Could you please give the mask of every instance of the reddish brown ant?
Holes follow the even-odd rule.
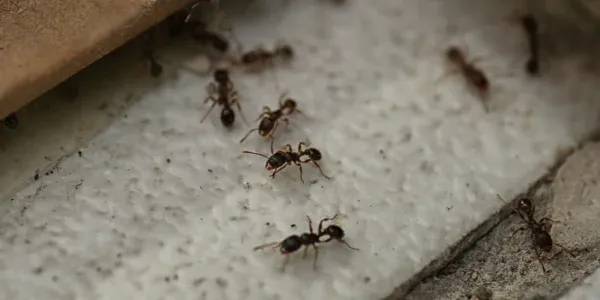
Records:
[[[223,108],[221,112],[221,121],[225,127],[231,127],[235,120],[235,115],[233,109],[230,107],[234,104],[236,105],[243,119],[247,124],[237,97],[237,92],[231,80],[230,79],[228,70],[224,69],[217,69],[214,73],[214,82],[211,82],[207,87],[208,96],[204,102],[205,103],[210,100],[214,101],[212,105],[201,121],[201,123],[203,122],[217,104],[221,105]]]
[[[538,29],[538,25],[536,20],[533,15],[527,14],[521,18],[521,23],[525,30],[529,42],[530,50],[530,56],[526,63],[525,67],[527,72],[532,75],[537,75],[539,72],[539,50]]]
[[[295,100],[290,98],[285,99],[288,94],[284,92],[280,97],[278,101],[279,109],[272,111],[269,107],[265,106],[263,107],[263,111],[257,119],[257,121],[260,120],[258,127],[250,130],[240,141],[242,144],[246,138],[254,131],[258,131],[259,135],[263,137],[273,139],[273,135],[279,124],[280,120],[286,123],[286,128],[289,124],[289,120],[285,117],[290,115],[295,112],[302,113],[297,107],[297,104]]]
[[[534,202],[528,198],[521,198],[516,207],[513,207],[513,211],[517,212],[522,220],[526,222],[527,226],[522,227],[514,231],[510,237],[512,238],[516,233],[529,228],[531,231],[534,248],[535,253],[544,273],[546,273],[546,270],[541,258],[541,252],[550,253],[552,250],[553,245],[559,246],[563,250],[573,257],[577,257],[573,253],[563,246],[553,241],[549,232],[552,227],[552,223],[556,222],[549,218],[543,218],[538,221],[534,220],[535,207]],[[501,197],[497,194],[498,197],[502,202],[506,203]],[[556,255],[561,254],[559,253],[555,254]]]
[[[273,138],[271,141],[271,157],[260,153],[248,151],[241,151],[244,153],[258,155],[267,158],[265,168],[270,171],[275,170],[270,176],[274,178],[277,173],[293,163],[299,168],[301,181],[304,183],[303,177],[302,164],[310,162],[316,166],[324,177],[331,180],[330,176],[325,175],[318,162],[322,159],[322,154],[317,148],[308,148],[304,150],[302,148],[306,144],[303,142],[298,143],[298,152],[293,152],[292,148],[290,144],[285,145],[283,148],[274,153],[273,148]],[[301,160],[304,156],[308,157],[304,160]]]
[[[482,97],[486,96],[489,88],[489,82],[485,74],[480,69],[476,67],[471,63],[467,61],[464,54],[459,48],[453,46],[448,48],[446,52],[446,56],[451,62],[455,64],[459,67],[461,72],[467,81],[474,86]],[[487,106],[485,108],[487,111]]]
[[[284,270],[289,261],[289,254],[297,251],[304,246],[304,251],[303,258],[307,256],[308,247],[312,246],[315,251],[315,256],[313,262],[313,269],[317,268],[318,249],[317,244],[322,243],[326,243],[332,240],[335,240],[344,244],[349,248],[356,251],[360,250],[351,246],[343,239],[345,234],[342,228],[337,225],[330,225],[323,230],[323,223],[327,221],[332,221],[338,216],[337,214],[330,218],[324,218],[319,223],[317,233],[314,232],[312,225],[312,221],[308,215],[307,218],[309,226],[309,232],[298,235],[292,235],[279,242],[274,242],[261,245],[254,248],[253,251],[261,250],[268,247],[279,247],[279,251],[286,256],[282,267],[282,271]],[[328,237],[324,240],[320,239],[325,236]]]
[[[261,47],[249,51],[244,53],[238,58],[233,58],[232,63],[236,65],[241,65],[245,66],[247,71],[258,71],[263,69],[267,65],[272,65],[277,58],[283,61],[287,61],[291,60],[294,56],[294,52],[291,46],[286,44],[276,46],[274,50],[270,51],[265,49]]]

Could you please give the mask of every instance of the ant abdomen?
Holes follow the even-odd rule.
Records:
[[[541,248],[544,252],[551,252],[552,250],[553,242],[551,237],[549,233],[545,231],[540,231],[535,234],[534,240],[535,238],[535,244]]]
[[[221,112],[221,120],[224,126],[231,127],[233,124],[235,120],[235,115],[234,111],[230,108],[229,107],[225,107]]]
[[[282,254],[286,254],[294,252],[303,246],[302,240],[299,236],[295,235],[292,235],[283,240],[280,245],[280,251]]]
[[[267,136],[273,129],[275,125],[275,121],[268,117],[266,117],[262,119],[258,127],[259,134],[262,136]]]

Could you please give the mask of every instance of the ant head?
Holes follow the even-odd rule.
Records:
[[[533,209],[534,209],[533,205],[534,205],[532,200],[529,198],[523,198],[518,201],[517,208],[518,209],[522,211],[529,216],[529,215],[533,214]]]
[[[297,104],[296,101],[290,98],[289,98],[285,100],[282,106],[285,108],[290,109],[292,111],[296,108]]]
[[[309,148],[304,151],[305,154],[309,156],[311,160],[317,161],[321,160],[322,156],[321,152],[317,149],[313,148]]]
[[[14,113],[12,113],[4,118],[3,121],[4,125],[10,129],[14,129],[18,126],[19,122],[18,119]]]
[[[227,127],[231,127],[233,124],[235,119],[235,115],[233,110],[229,107],[225,107],[221,112],[221,120],[223,125]]]
[[[229,71],[225,69],[216,69],[214,73],[214,80],[219,83],[224,83],[228,81],[229,79]]]
[[[446,55],[449,60],[455,62],[464,60],[463,59],[463,54],[462,54],[461,50],[454,46],[451,47],[446,50]]]
[[[283,58],[288,59],[292,58],[294,56],[294,52],[292,47],[289,45],[282,45],[276,50]]]
[[[342,228],[336,225],[329,225],[328,227],[324,229],[323,234],[327,234],[328,235],[332,238],[338,240],[344,239],[343,238],[345,234]]]
[[[292,235],[283,240],[280,245],[280,251],[282,254],[286,254],[294,252],[298,250],[302,245],[302,240],[299,236],[295,235]]]

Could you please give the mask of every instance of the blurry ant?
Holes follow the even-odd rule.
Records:
[[[517,232],[528,229],[531,230],[535,253],[544,273],[547,273],[540,255],[542,251],[548,253],[552,251],[553,245],[556,245],[562,248],[562,249],[557,255],[563,250],[573,257],[577,257],[565,247],[557,243],[552,241],[551,235],[549,233],[552,227],[552,223],[556,222],[549,218],[543,218],[536,222],[534,218],[535,209],[534,202],[528,198],[520,199],[516,207],[513,207],[513,211],[517,212],[523,221],[527,222],[527,226],[522,227],[514,231],[510,237],[512,238]],[[498,194],[496,195],[502,202],[506,203]]]
[[[15,113],[11,113],[3,119],[2,118],[2,122],[7,128],[12,129],[16,129],[19,123],[19,121]]]
[[[274,50],[270,51],[265,49],[261,47],[249,51],[244,53],[238,58],[232,59],[232,63],[236,65],[241,65],[245,66],[247,71],[259,71],[263,69],[267,65],[272,65],[277,58],[283,61],[287,61],[291,60],[294,56],[294,52],[291,46],[286,44],[276,46]]]
[[[538,29],[538,25],[536,20],[533,15],[527,14],[521,18],[521,23],[525,30],[529,42],[530,50],[530,56],[526,63],[525,67],[527,72],[531,75],[537,75],[539,72],[539,50]]]
[[[467,81],[474,86],[483,98],[487,93],[489,88],[489,82],[485,74],[480,69],[476,67],[471,63],[467,62],[464,53],[458,48],[453,46],[446,50],[446,56],[451,62],[455,64],[459,67],[461,72]],[[487,112],[487,106],[484,101],[485,108]]]
[[[144,58],[146,58],[150,63],[150,74],[154,77],[158,77],[162,74],[163,70],[162,65],[158,63],[155,57],[155,49],[156,45],[155,44],[154,33],[151,29],[143,35],[143,50],[142,50]]]
[[[314,232],[312,225],[312,221],[308,215],[307,218],[310,232],[299,235],[292,235],[279,242],[274,242],[261,245],[254,248],[253,251],[261,250],[268,247],[279,247],[279,251],[286,256],[281,269],[284,271],[286,266],[289,262],[290,256],[287,255],[297,251],[304,246],[304,251],[303,258],[307,256],[308,247],[312,246],[315,251],[315,256],[313,262],[313,270],[317,268],[318,249],[317,246],[318,243],[326,243],[332,240],[335,240],[344,244],[349,248],[356,251],[360,250],[351,246],[343,239],[345,234],[342,228],[336,225],[330,225],[323,230],[323,223],[327,221],[332,221],[338,216],[337,214],[332,217],[322,219],[319,223],[317,233]],[[327,236],[327,239],[321,240],[322,236]]]
[[[295,100],[290,98],[285,99],[288,93],[284,92],[280,97],[278,101],[279,107],[277,110],[272,111],[269,107],[265,106],[263,107],[263,111],[257,119],[257,121],[261,120],[257,128],[251,129],[240,141],[242,144],[246,138],[253,132],[258,130],[259,135],[268,138],[273,139],[273,135],[278,126],[280,120],[286,123],[286,128],[289,124],[289,120],[285,117],[290,115],[295,112],[302,113],[298,108],[297,110],[297,104]]]
[[[203,122],[217,104],[221,105],[223,108],[221,112],[221,121],[225,127],[231,127],[235,120],[235,115],[233,109],[230,107],[234,104],[236,105],[243,119],[247,124],[237,97],[237,92],[229,76],[229,71],[225,69],[217,69],[214,73],[214,82],[211,82],[207,87],[208,96],[204,102],[205,103],[210,100],[214,101],[212,105],[201,121],[201,123]]]
[[[273,138],[271,141],[271,157],[260,153],[248,151],[241,151],[244,153],[258,155],[267,158],[265,168],[270,171],[275,170],[270,176],[274,178],[277,173],[293,163],[299,168],[301,181],[304,183],[303,177],[302,164],[310,162],[316,166],[324,177],[331,180],[331,177],[325,175],[320,166],[318,161],[322,159],[322,154],[317,148],[308,148],[304,150],[302,148],[306,144],[303,142],[298,143],[298,152],[293,152],[291,145],[287,144],[281,149],[274,153],[273,148]],[[304,156],[308,156],[305,160],[301,160]]]
[[[218,34],[214,32],[209,31],[205,29],[201,29],[203,30],[198,30],[192,33],[192,36],[194,39],[202,44],[209,45],[220,52],[222,54],[226,53],[229,49],[229,42],[225,38]]]

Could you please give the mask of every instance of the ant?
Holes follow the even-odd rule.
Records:
[[[298,152],[293,152],[291,145],[287,144],[282,148],[276,152],[273,151],[273,138],[271,141],[271,157],[260,153],[248,151],[241,151],[244,153],[258,155],[267,158],[265,168],[270,171],[275,170],[270,176],[274,178],[277,173],[293,163],[299,168],[301,181],[304,183],[303,177],[302,164],[310,162],[316,166],[324,177],[331,180],[331,177],[325,175],[320,166],[318,161],[322,159],[322,154],[317,148],[308,148],[304,150],[302,148],[306,144],[303,142],[298,143]],[[304,156],[308,156],[305,160],[301,160]]]
[[[284,92],[280,97],[278,103],[280,107],[276,110],[272,111],[269,107],[265,106],[263,107],[263,111],[257,119],[257,121],[262,118],[257,128],[251,129],[240,141],[242,144],[246,138],[253,132],[258,130],[259,135],[265,137],[273,139],[273,135],[278,126],[280,120],[286,122],[286,128],[289,124],[289,120],[285,117],[290,115],[295,112],[302,113],[297,107],[297,103],[294,99],[288,98],[284,101],[282,100],[286,97],[287,93]]]
[[[15,113],[12,113],[5,117],[2,121],[7,128],[12,129],[16,129],[19,123],[19,121]]]
[[[538,221],[534,220],[535,207],[534,202],[528,198],[521,198],[516,207],[513,207],[513,211],[518,213],[522,220],[526,222],[527,226],[522,227],[514,231],[511,238],[518,232],[523,230],[530,229],[531,231],[535,253],[544,273],[547,272],[540,256],[541,252],[550,253],[554,244],[562,248],[561,252],[563,250],[573,257],[577,257],[573,253],[563,246],[553,241],[549,232],[552,227],[552,225],[555,221],[549,218],[543,218]],[[502,202],[506,203],[498,194],[496,195]]]
[[[521,23],[525,30],[529,42],[530,50],[530,56],[526,63],[525,67],[527,72],[531,75],[537,75],[539,72],[539,50],[538,29],[538,25],[536,20],[533,15],[527,14],[521,18]]]
[[[154,77],[158,77],[163,73],[163,69],[162,65],[158,63],[155,57],[155,43],[154,36],[152,31],[149,31],[143,35],[143,55],[150,63],[150,74]]]
[[[471,63],[467,62],[464,54],[458,47],[453,46],[446,50],[446,56],[451,62],[455,64],[459,67],[461,72],[466,79],[468,81],[475,87],[481,96],[485,96],[487,94],[489,87],[489,82],[485,74],[480,69],[476,67]],[[487,105],[486,108],[487,111]]]
[[[235,103],[243,119],[247,124],[240,105],[238,101],[237,92],[229,76],[229,71],[225,69],[217,69],[214,73],[214,82],[211,82],[207,87],[208,96],[204,102],[205,103],[210,100],[214,101],[212,105],[201,121],[201,123],[203,122],[217,104],[223,106],[221,113],[221,121],[225,127],[230,127],[233,125],[235,118],[234,110],[230,107]]]
[[[285,44],[283,45],[276,46],[274,50],[270,51],[260,47],[242,54],[239,59],[233,59],[233,63],[239,65],[244,65],[248,71],[255,70],[257,71],[262,69],[266,64],[271,64],[278,58],[284,61],[290,61],[294,56],[294,51],[290,45]]]
[[[226,53],[228,51],[230,46],[228,41],[225,38],[218,34],[205,29],[200,30],[192,32],[192,37],[197,41],[203,44],[207,44],[211,46],[215,49],[222,53]]]
[[[332,221],[339,215],[337,214],[330,218],[325,218],[320,221],[318,227],[317,232],[315,233],[312,226],[312,221],[308,215],[307,218],[310,232],[299,235],[293,235],[289,236],[280,242],[274,242],[261,245],[254,248],[253,251],[261,250],[268,247],[279,247],[279,250],[282,254],[287,255],[297,251],[304,246],[304,251],[303,258],[307,256],[308,247],[312,246],[315,251],[315,256],[313,262],[313,269],[316,270],[317,266],[318,251],[317,244],[322,243],[326,243],[330,241],[335,240],[344,244],[349,248],[356,251],[360,250],[351,246],[343,239],[345,234],[342,228],[337,225],[330,225],[323,230],[323,223],[327,221]],[[286,256],[281,270],[284,271],[290,257]],[[328,237],[324,240],[320,240],[324,236]]]

